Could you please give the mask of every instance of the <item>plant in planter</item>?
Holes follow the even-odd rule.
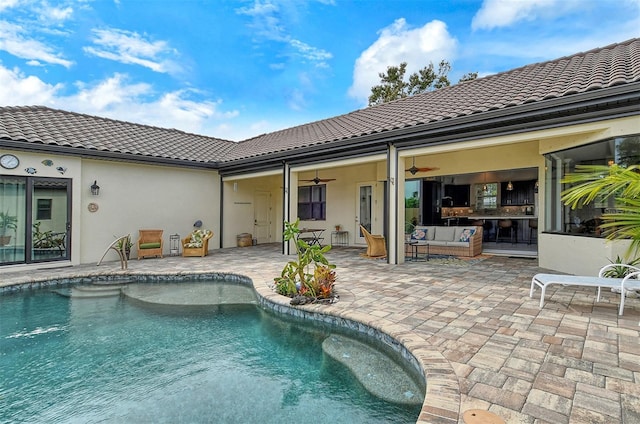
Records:
[[[334,270],[335,266],[329,263],[324,254],[330,250],[331,246],[310,245],[297,237],[300,232],[298,219],[293,223],[285,222],[285,229],[283,235],[285,241],[295,240],[297,260],[288,262],[285,266],[280,277],[275,278],[275,288],[277,293],[292,298],[291,304],[302,304],[323,301],[333,301],[335,297],[334,288],[336,277]]]
[[[126,239],[121,239],[117,242],[115,247],[122,252],[123,248],[124,248],[124,252],[127,259],[129,261],[130,257],[131,248],[133,244],[130,236],[127,236]],[[123,245],[124,242],[124,246]]]
[[[16,215],[10,215],[8,211],[6,212],[0,212],[0,245],[6,245],[10,243],[11,235],[6,233],[10,230],[17,231],[17,224],[18,220]]]

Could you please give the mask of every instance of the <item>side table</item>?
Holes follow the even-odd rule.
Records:
[[[347,231],[342,230],[338,231],[332,231],[331,234],[331,243],[332,245],[341,246],[348,246],[349,242],[349,232]]]

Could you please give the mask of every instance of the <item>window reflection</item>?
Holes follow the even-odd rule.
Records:
[[[640,135],[631,135],[606,140],[545,155],[546,169],[545,173],[546,189],[545,196],[546,200],[545,231],[597,237],[602,236],[601,226],[603,213],[615,211],[615,196],[606,199],[597,198],[592,202],[580,208],[574,209],[563,204],[560,199],[561,193],[570,186],[561,182],[565,175],[575,172],[576,165],[614,165],[627,166],[640,164]]]

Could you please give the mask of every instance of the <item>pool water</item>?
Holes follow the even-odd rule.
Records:
[[[322,341],[339,330],[300,320],[284,319],[263,310],[254,303],[186,306],[133,301],[123,296],[87,297],[64,297],[47,289],[0,296],[0,422],[23,423],[283,423],[293,422],[336,423],[414,423],[417,419],[422,405],[387,402],[369,393],[345,366],[322,352]],[[194,283],[194,287],[220,285],[220,282]],[[144,283],[150,291],[154,288],[154,283]]]

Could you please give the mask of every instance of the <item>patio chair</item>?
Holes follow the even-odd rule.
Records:
[[[208,241],[213,236],[213,232],[209,230],[202,230],[196,229],[189,235],[182,240],[183,253],[182,254],[183,257],[205,257],[208,253]]]
[[[376,258],[387,257],[386,245],[386,241],[384,235],[373,235],[368,232],[364,226],[360,225],[360,229],[364,236],[367,243],[367,249],[366,256]]]
[[[137,254],[138,260],[144,257],[158,256],[162,259],[163,255],[163,230],[151,229],[139,230],[139,238],[137,242],[137,247],[138,251]]]

